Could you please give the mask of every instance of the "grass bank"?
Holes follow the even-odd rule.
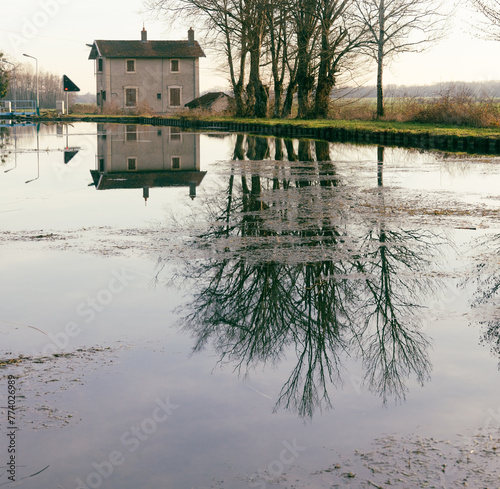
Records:
[[[308,120],[290,119],[261,119],[224,116],[201,115],[193,111],[192,115],[184,113],[182,115],[165,117],[155,116],[155,119],[177,119],[186,122],[225,123],[242,124],[250,126],[286,126],[315,129],[325,129],[329,128],[378,133],[383,132],[393,134],[424,135],[437,136],[454,136],[462,138],[471,137],[500,139],[500,128],[483,128],[430,123],[383,121],[349,120],[335,119]],[[72,122],[76,121],[137,123],[143,117],[135,115],[87,114],[72,114],[65,116],[57,116],[54,111],[44,111],[36,120],[42,122]]]
[[[344,129],[352,131],[387,132],[395,134],[400,133],[412,134],[416,135],[427,134],[434,136],[482,137],[493,138],[500,138],[500,128],[482,128],[439,124],[407,122],[379,121],[323,119],[319,120],[275,119],[259,119],[213,116],[207,116],[202,118],[196,117],[195,120],[200,120],[218,122],[230,122],[243,124],[260,125],[287,125],[308,128],[315,128],[320,129],[325,128]]]

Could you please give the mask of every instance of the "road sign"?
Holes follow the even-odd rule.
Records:
[[[79,87],[65,75],[63,75],[63,81],[64,91],[67,92],[75,92],[80,91]]]

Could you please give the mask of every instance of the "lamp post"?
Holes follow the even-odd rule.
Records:
[[[17,168],[17,127],[18,126],[14,125],[14,144],[15,142],[14,157],[15,163],[14,168],[11,168],[4,170],[4,173],[6,173],[13,170]]]
[[[39,114],[39,96],[38,77],[38,59],[35,57],[27,54],[23,54],[23,56],[35,59],[36,65],[36,110],[38,116]]]
[[[0,59],[0,61],[11,65],[13,66],[14,78],[13,96],[14,106],[14,112],[16,109],[16,68],[15,64],[5,59]]]
[[[38,125],[37,127],[37,152],[36,150],[37,156],[37,177],[26,181],[24,182],[27,184],[40,178],[40,164],[39,157],[40,155],[39,140]]]

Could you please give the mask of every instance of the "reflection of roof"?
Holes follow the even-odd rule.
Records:
[[[186,107],[191,108],[203,108],[208,107],[212,104],[217,100],[224,97],[230,99],[232,98],[223,92],[210,92],[195,99],[185,104]]]
[[[204,53],[197,41],[194,41],[194,45],[190,45],[188,40],[176,41],[139,41],[135,40],[125,41],[101,40],[95,40],[88,59],[95,59],[99,57],[132,58],[192,58],[205,57]]]
[[[101,173],[96,170],[90,170],[95,185],[97,190],[118,189],[128,189],[146,187],[164,187],[189,186],[189,184],[194,183],[199,187],[206,173],[201,171],[182,171],[184,170],[169,171],[131,172]]]

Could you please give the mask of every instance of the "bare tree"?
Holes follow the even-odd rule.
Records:
[[[63,83],[62,76],[51,72],[40,71],[38,75],[39,93],[40,108],[55,109],[57,100],[65,100],[65,93],[63,87]],[[16,100],[36,100],[36,75],[31,65],[27,64],[16,64]],[[13,86],[11,86],[6,94],[7,99],[14,100]],[[73,92],[70,95],[70,105],[73,101],[75,96]]]
[[[485,22],[479,25],[478,27],[484,34],[487,39],[500,40],[500,0],[470,0],[472,6],[485,18]]]
[[[356,0],[357,6],[357,17],[368,29],[371,39],[369,53],[375,60],[377,64],[377,118],[384,117],[383,69],[386,61],[395,55],[406,52],[420,52],[443,36],[445,23],[447,17],[443,10],[443,2],[439,0]]]
[[[269,0],[246,0],[245,5],[245,14],[249,43],[250,66],[249,81],[247,88],[247,92],[249,101],[249,109],[253,108],[253,115],[256,117],[266,117],[268,105],[268,89],[262,82],[260,72],[262,49],[263,40],[266,32],[266,15],[271,6]]]
[[[273,8],[268,8],[267,13],[267,27],[268,31],[267,54],[270,60],[274,92],[274,98],[273,117],[280,118],[283,114],[285,105],[283,101],[285,77],[288,75],[289,82],[288,86],[292,91],[291,95],[293,100],[294,83],[295,75],[292,65],[294,56],[294,48],[292,45],[293,32],[290,26],[290,12],[287,4],[281,0],[275,0]],[[288,102],[287,109],[291,110],[291,104],[287,98]]]
[[[336,83],[337,76],[341,72],[348,60],[359,54],[361,50],[367,43],[366,27],[351,15],[355,3],[351,0],[318,0],[317,11],[321,40],[320,46],[316,93],[315,92],[314,118],[324,118],[328,116],[330,103],[330,94]]]
[[[237,115],[250,115],[258,117],[266,117],[269,96],[267,87],[263,84],[260,73],[263,44],[267,31],[267,13],[272,4],[269,0],[150,0],[145,3],[149,9],[171,19],[178,19],[180,14],[191,21],[195,20],[203,28],[212,41],[215,50],[223,53],[226,60],[230,79],[236,102],[236,109]],[[246,72],[249,63],[248,84],[246,80]]]
[[[291,6],[293,13],[294,28],[297,39],[297,76],[298,98],[298,118],[304,118],[309,117],[311,113],[311,96],[315,83],[313,53],[318,31],[317,32],[318,19],[316,14],[317,0],[295,0]]]
[[[2,99],[6,96],[9,84],[9,75],[8,70],[4,69],[5,65],[3,65],[5,64],[0,62],[0,99]],[[0,50],[0,59],[4,58],[3,57],[3,54]]]
[[[202,28],[213,43],[214,50],[223,54],[227,63],[230,81],[234,95],[237,115],[246,115],[246,103],[244,95],[247,58],[249,51],[249,26],[246,9],[243,0],[146,0],[145,4],[147,9],[164,18],[172,24],[182,17]]]

